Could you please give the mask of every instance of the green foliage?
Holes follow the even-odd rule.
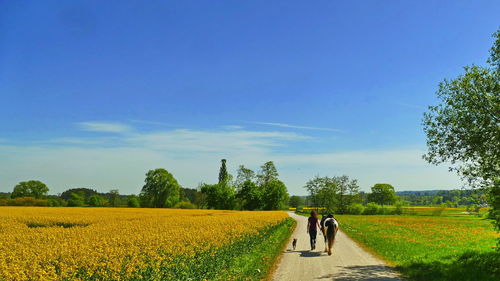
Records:
[[[132,208],[136,208],[140,207],[140,202],[138,198],[134,195],[133,195],[129,197],[127,201],[127,206]]]
[[[500,52],[500,28],[493,36],[495,40],[488,59],[489,67],[472,66],[464,68],[464,73],[452,80],[445,80],[439,84],[437,96],[440,101],[439,105],[429,107],[429,111],[424,114],[423,121],[424,131],[427,137],[428,152],[423,157],[431,164],[451,164],[450,169],[454,170],[466,179],[472,187],[478,187],[488,191],[490,195],[496,226],[500,229],[499,203],[500,195],[497,189],[497,183],[500,178]]]
[[[59,199],[54,199],[50,198],[49,200],[48,198],[48,205],[46,206],[55,207],[59,207],[64,206],[65,201],[60,199],[58,200]]]
[[[374,202],[383,206],[384,205],[389,205],[394,203],[397,199],[394,188],[392,185],[388,184],[375,184],[371,189],[372,193],[368,195],[368,199],[370,202]]]
[[[219,172],[219,184],[227,184],[228,178],[228,174],[226,166],[226,159],[222,159],[221,162],[221,166]]]
[[[356,203],[352,203],[354,204],[349,205],[347,209],[347,213],[349,214],[358,215],[364,214],[363,213],[365,209],[365,208],[362,204]]]
[[[365,215],[374,215],[379,214],[383,211],[381,206],[377,204],[372,202],[367,204],[363,213]]]
[[[261,198],[263,204],[262,208],[265,210],[278,210],[286,208],[289,198],[288,192],[286,186],[282,181],[278,180],[273,180],[262,186],[262,200]]]
[[[287,219],[270,230],[261,232],[262,237],[258,243],[251,245],[251,249],[247,250],[241,255],[236,255],[232,261],[228,270],[222,270],[214,280],[265,280],[267,275],[271,269],[275,261],[282,252],[281,250],[294,230],[295,221],[292,219]]]
[[[48,200],[41,199],[37,199],[33,197],[16,197],[16,198],[8,200],[5,202],[7,206],[48,206],[49,203]]]
[[[241,185],[240,191],[236,194],[237,198],[241,200],[242,208],[246,210],[256,210],[260,208],[262,204],[261,199],[262,194],[261,189],[262,188],[258,187],[253,181],[247,180]]]
[[[348,176],[344,175],[343,176],[329,177],[321,177],[317,176],[306,183],[305,187],[308,191],[310,195],[309,198],[313,206],[318,207],[325,207],[329,211],[337,213],[346,213],[348,210],[348,206],[359,201],[360,200],[359,187],[357,184],[357,180],[348,178]]]
[[[29,180],[31,181],[21,182],[15,186],[12,193],[11,194],[11,198],[24,197],[33,197],[39,199],[48,194],[49,189],[45,184],[40,181],[36,180]]]
[[[65,200],[68,200],[72,198],[72,193],[75,193],[82,194],[84,198],[88,198],[93,195],[98,193],[96,192],[98,191],[87,188],[72,188],[74,189],[69,189],[61,193],[60,197]]]
[[[236,179],[235,186],[238,191],[242,188],[243,184],[247,181],[254,181],[255,177],[255,172],[250,169],[246,168],[242,165],[240,165],[237,173],[237,177]]]
[[[189,202],[183,201],[184,202],[180,202],[175,205],[174,208],[183,209],[196,209],[196,206],[193,204]]]
[[[96,207],[100,207],[104,206],[104,199],[100,196],[96,194],[94,195],[92,195],[89,199],[89,206]]]
[[[396,202],[395,207],[393,211],[393,214],[398,215],[402,215],[404,210],[403,207],[403,203],[401,201],[397,201],[399,202]]]
[[[425,281],[429,280],[452,281],[472,281],[476,280],[487,281],[500,280],[500,253],[491,249],[495,242],[495,233],[489,222],[479,218],[467,216],[456,217],[408,216],[402,218],[390,216],[361,216],[339,215],[336,216],[344,232],[359,243],[373,251],[396,266],[396,269],[402,273],[406,280]]]
[[[278,180],[279,175],[275,166],[273,162],[272,161],[268,161],[261,166],[261,170],[257,175],[257,184],[260,186],[264,186],[268,184],[270,182],[274,180]]]
[[[71,193],[71,197],[68,201],[67,199],[68,205],[68,206],[75,207],[79,207],[84,206],[85,202],[85,200],[83,192],[79,192],[77,193]]]
[[[119,203],[120,196],[119,191],[118,189],[114,189],[109,191],[109,202],[112,207],[116,207]]]
[[[224,209],[229,210],[235,208],[235,194],[233,186],[227,185],[215,184],[211,185],[207,184],[203,184],[201,187],[201,192],[206,195],[206,200],[208,208],[217,209]]]
[[[178,202],[180,197],[180,187],[176,179],[165,169],[160,168],[158,169],[148,171],[146,175],[145,184],[142,189],[141,194],[141,205],[144,207],[149,207],[160,208],[171,207],[175,206]]]
[[[289,206],[294,208],[298,208],[300,206],[304,204],[304,199],[299,196],[294,196],[296,195],[292,196],[291,195],[289,202]]]

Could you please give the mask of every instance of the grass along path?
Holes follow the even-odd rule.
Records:
[[[490,221],[471,216],[463,217],[386,216],[371,216],[337,215],[342,230],[352,238],[373,251],[395,265],[404,276],[411,280],[500,280],[500,252],[492,250],[499,236],[494,230]]]
[[[268,232],[261,234],[260,242],[253,245],[244,253],[234,258],[229,269],[221,271],[215,279],[216,280],[261,280],[266,279],[272,272],[273,267],[278,257],[281,253],[283,248],[288,241],[291,234],[293,233],[296,223],[293,219],[289,218]]]

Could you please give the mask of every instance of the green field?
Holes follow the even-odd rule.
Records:
[[[425,281],[432,280],[500,280],[500,251],[495,251],[497,240],[500,236],[493,228],[490,220],[484,219],[485,209],[479,215],[469,215],[464,209],[458,208],[418,207],[411,207],[404,210],[405,215],[335,215],[340,224],[340,229],[364,247],[393,266],[405,277],[409,280]],[[308,216],[307,212],[301,215]]]
[[[371,216],[337,215],[342,230],[355,240],[384,259],[410,280],[500,280],[500,253],[494,250],[498,235],[493,229],[490,221],[472,216]]]

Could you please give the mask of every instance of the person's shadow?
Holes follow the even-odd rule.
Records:
[[[287,253],[300,253],[300,257],[320,257],[322,253],[320,252],[314,252],[307,250],[300,251],[288,249],[284,252]]]

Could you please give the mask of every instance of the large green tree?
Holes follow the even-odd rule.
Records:
[[[250,180],[246,180],[241,186],[237,194],[237,198],[241,201],[242,208],[246,210],[254,210],[258,209],[262,207],[262,203],[261,199],[262,195],[261,188],[257,186],[254,182]]]
[[[109,202],[111,206],[116,207],[118,205],[120,198],[119,190],[117,189],[113,189],[109,191]]]
[[[496,225],[500,230],[500,28],[494,35],[495,41],[490,51],[490,55],[487,66],[468,66],[464,68],[464,73],[453,79],[441,82],[437,91],[437,96],[441,103],[435,106],[430,106],[423,119],[423,127],[427,137],[428,152],[424,155],[424,159],[433,164],[443,164],[450,165],[450,170],[454,170],[466,180],[471,187],[484,189],[490,193],[492,209],[491,215],[495,218]]]
[[[31,180],[29,181],[21,182],[17,184],[14,188],[12,193],[11,194],[11,198],[23,197],[27,197],[42,198],[42,197],[47,195],[49,189],[43,182],[36,180]]]
[[[222,159],[221,162],[221,168],[220,166],[218,181],[219,179],[219,184],[227,184],[228,178],[228,174],[226,164],[226,159]]]
[[[231,186],[227,185],[217,184],[203,184],[201,187],[201,191],[206,197],[206,203],[208,208],[215,209],[222,209],[229,210],[234,208],[235,202],[235,197],[234,190]]]
[[[255,177],[255,172],[252,170],[247,168],[243,165],[240,165],[237,172],[237,175],[235,183],[235,187],[239,190],[242,188],[243,184],[247,181],[254,181]]]
[[[295,208],[296,208],[304,204],[304,199],[302,197],[294,195],[295,196],[291,196],[289,200],[289,206]]]
[[[263,192],[261,199],[263,204],[263,210],[277,210],[284,209],[287,205],[289,198],[288,192],[286,186],[282,181],[276,179],[267,183],[264,187],[262,192]]]
[[[157,169],[151,170],[147,172],[145,180],[145,184],[142,189],[141,194],[141,206],[146,207],[153,207],[157,208],[172,207],[179,202],[180,192],[180,187],[177,181],[173,176],[173,175],[166,170],[161,168]]]
[[[279,175],[275,166],[273,162],[272,161],[268,161],[261,166],[261,170],[257,175],[257,184],[261,186],[265,186],[268,183],[274,180],[278,180]]]
[[[383,205],[387,205],[392,204],[397,200],[396,194],[393,186],[389,184],[375,184],[371,189],[371,194],[369,194],[368,199],[370,202],[374,202],[383,206]]]
[[[348,176],[344,175],[343,176],[325,177],[321,177],[317,176],[306,183],[305,187],[309,192],[309,199],[314,207],[324,207],[333,212],[340,213],[345,213],[349,205],[360,200],[359,193],[359,187],[357,184],[357,180],[348,178]]]

